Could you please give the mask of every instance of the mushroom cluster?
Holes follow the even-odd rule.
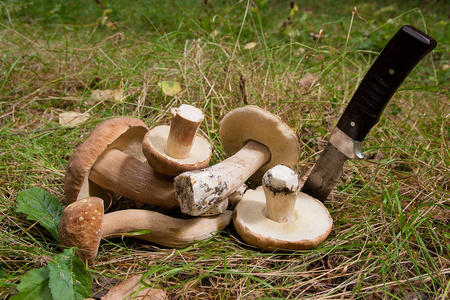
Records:
[[[175,197],[174,176],[182,172],[204,167],[209,164],[212,151],[209,142],[196,132],[204,117],[201,111],[191,105],[181,105],[174,113],[170,126],[158,126],[150,130],[139,118],[121,117],[110,119],[98,125],[81,145],[75,151],[68,161],[65,180],[65,192],[68,205],[63,212],[59,228],[59,241],[62,247],[78,247],[78,257],[91,262],[95,257],[102,237],[113,237],[126,235],[131,231],[147,233],[133,235],[134,237],[153,242],[162,246],[178,248],[190,245],[197,241],[210,237],[213,233],[222,230],[231,222],[232,212],[226,210],[226,206],[214,206],[200,217],[188,219],[171,217],[155,211],[140,209],[128,209],[104,214],[106,209],[110,206],[112,201],[121,197],[152,206],[167,208],[179,207],[179,203]]]
[[[115,237],[128,235],[167,247],[180,248],[209,237],[215,232],[222,230],[233,220],[237,232],[246,242],[262,249],[306,249],[316,246],[327,237],[331,229],[332,221],[325,207],[318,201],[298,191],[299,180],[292,168],[297,164],[300,157],[300,145],[295,131],[277,116],[258,107],[249,105],[235,109],[225,115],[220,124],[220,139],[224,149],[231,157],[209,167],[212,151],[211,143],[197,132],[205,117],[199,109],[189,105],[182,105],[173,111],[174,116],[169,125],[160,125],[150,129],[138,118],[120,117],[107,120],[96,127],[69,159],[65,179],[65,192],[68,205],[62,215],[59,230],[59,242],[64,247],[78,247],[78,257],[88,261],[94,261],[102,238]],[[113,201],[122,197],[147,205],[146,209],[126,209],[105,213]],[[177,208],[185,217],[177,218],[153,210],[147,207]],[[256,185],[264,183],[255,190],[247,190],[246,182]],[[236,205],[234,212],[228,208]]]

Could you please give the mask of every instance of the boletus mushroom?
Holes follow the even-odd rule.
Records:
[[[233,218],[234,227],[243,240],[252,245],[261,249],[271,251],[279,249],[301,250],[310,249],[317,246],[326,239],[331,231],[333,221],[326,207],[319,201],[299,191],[299,179],[297,174],[291,169],[285,166],[279,165],[267,171],[262,180],[263,184],[254,190],[247,190],[242,199],[235,208]]]
[[[149,164],[156,172],[167,175],[175,176],[186,171],[204,168],[209,164],[212,152],[210,142],[197,132],[199,127],[204,118],[203,113],[197,108],[183,103],[179,108],[173,110],[174,116],[171,122],[170,126],[166,125],[157,126],[148,131],[143,140],[143,151]]]
[[[138,209],[121,210],[105,214],[103,200],[97,197],[89,197],[72,203],[66,207],[62,214],[59,226],[59,244],[64,247],[78,247],[77,255],[83,260],[93,261],[97,253],[101,238],[117,237],[126,235],[133,231],[138,233],[131,236],[166,247],[181,248],[191,245],[197,241],[209,238],[214,233],[223,229],[231,222],[232,212],[228,211],[213,217],[200,217],[189,219],[179,219],[162,214],[158,212]],[[139,231],[146,231],[140,235]]]
[[[109,198],[108,191],[142,203],[169,208],[179,205],[174,195],[174,189],[173,178],[159,174],[152,169],[149,165],[145,163],[146,159],[143,154],[142,145],[143,138],[148,131],[147,127],[140,119],[128,117],[119,117],[104,121],[95,128],[84,142],[76,148],[68,163],[65,178],[65,195],[68,203],[91,196],[99,197],[105,200]]]
[[[226,198],[243,184],[247,179],[252,183],[259,185],[264,172],[276,165],[281,164],[291,167],[297,163],[300,157],[300,145],[295,131],[275,115],[255,106],[245,106],[234,110],[225,115],[220,124],[220,138],[225,152],[232,156],[217,164],[204,169],[185,172],[175,177],[176,198],[180,202],[180,206],[183,213],[195,216],[199,215]]]

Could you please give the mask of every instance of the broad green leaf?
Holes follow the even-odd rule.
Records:
[[[163,81],[158,84],[161,88],[163,93],[168,96],[174,96],[182,91],[181,87],[179,83],[174,81]]]
[[[55,239],[58,240],[58,228],[61,214],[64,209],[57,197],[41,188],[35,187],[18,192],[17,198],[16,211],[26,214],[28,220],[37,221],[50,232]]]
[[[38,269],[33,269],[29,271],[22,276],[21,281],[17,288],[19,292],[15,295],[10,298],[10,300],[47,300],[52,299],[51,291],[48,285],[49,281],[49,269],[46,267]]]
[[[91,290],[92,278],[89,272],[85,267],[83,263],[75,254],[74,248],[67,249],[49,262],[48,267],[50,274],[49,286],[54,299],[75,300],[89,298],[91,294]]]

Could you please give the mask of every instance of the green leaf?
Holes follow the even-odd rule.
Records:
[[[42,267],[44,268],[30,270],[22,276],[20,284],[17,287],[19,293],[11,297],[10,300],[23,300],[21,299],[30,300],[43,300],[52,299],[51,291],[48,285],[49,279],[49,269],[46,267]]]
[[[75,254],[74,248],[65,249],[63,253],[57,256],[49,262],[48,267],[50,274],[49,286],[54,299],[75,300],[89,298],[91,294],[91,290],[92,278],[89,272],[85,267],[83,263]]]
[[[57,197],[41,188],[34,187],[19,192],[17,198],[16,211],[26,214],[28,220],[37,221],[50,232],[53,237],[57,240],[58,238],[58,228],[61,214],[64,209]]]

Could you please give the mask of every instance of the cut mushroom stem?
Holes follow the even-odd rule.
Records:
[[[204,118],[203,113],[198,109],[190,105],[182,104],[175,112],[174,117],[171,122],[170,129],[167,141],[166,153],[173,158],[183,159],[188,157],[191,151],[197,131]]]
[[[217,164],[202,170],[196,170],[183,173],[175,178],[176,198],[179,200],[182,212],[194,216],[200,215],[209,210],[211,206],[216,205],[225,199],[236,190],[241,187],[246,180],[271,158],[271,153],[267,146],[255,141],[250,140],[235,154],[229,158]]]
[[[92,261],[96,256],[101,238],[108,237],[131,236],[158,244],[165,247],[183,248],[203,239],[211,237],[213,233],[222,230],[230,223],[232,216],[232,211],[227,211],[217,216],[188,219],[178,219],[153,211],[130,209],[104,214],[102,198],[90,197],[74,202],[66,207],[61,217],[59,228],[59,243],[64,247],[78,247],[78,257],[84,260]]]
[[[179,108],[174,110],[174,117],[171,122],[170,126],[166,125],[157,126],[148,131],[144,137],[142,146],[143,152],[149,164],[156,172],[167,175],[176,176],[183,172],[208,167],[212,153],[211,146],[208,140],[196,132],[204,118],[203,113],[198,109],[190,105],[183,104]]]
[[[280,165],[274,167],[265,173],[262,182],[266,200],[266,204],[264,212],[266,217],[278,223],[289,223],[295,221],[296,217],[295,212],[295,206],[299,189],[299,179],[297,174],[291,169]]]

